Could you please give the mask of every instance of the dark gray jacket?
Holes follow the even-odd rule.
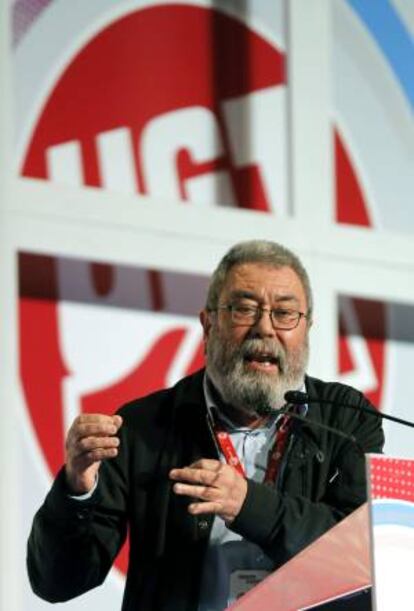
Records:
[[[202,389],[203,370],[182,380],[175,386],[130,403],[120,410],[124,423],[120,430],[121,445],[118,457],[101,465],[98,488],[91,499],[82,503],[68,498],[63,471],[58,475],[43,505],[35,516],[28,544],[28,571],[33,590],[41,597],[53,602],[68,600],[102,583],[108,572],[129,528],[130,538],[130,557],[122,611],[196,611],[203,561],[212,522],[212,516],[191,516],[187,511],[188,499],[172,494],[168,473],[171,468],[185,466],[200,458],[217,458],[217,452],[206,422],[206,407]],[[248,493],[240,513],[231,528],[262,547],[278,567],[363,503],[366,498],[365,467],[362,452],[382,452],[383,435],[379,420],[373,416],[341,407],[315,403],[310,405],[306,424],[295,423],[281,476],[275,487],[248,481]],[[306,388],[310,396],[335,401],[371,406],[362,394],[352,388],[307,377]],[[311,420],[329,425],[355,436],[360,446],[310,424]]]

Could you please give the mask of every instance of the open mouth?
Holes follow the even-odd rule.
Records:
[[[270,369],[279,368],[279,359],[273,355],[269,353],[253,353],[245,355],[244,359],[251,367],[259,369]]]

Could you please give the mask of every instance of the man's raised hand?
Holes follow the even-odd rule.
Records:
[[[66,441],[66,475],[68,487],[73,495],[80,495],[91,491],[95,483],[98,471],[102,460],[115,457],[118,453],[119,439],[116,435],[122,423],[122,418],[118,415],[111,416],[99,414],[84,414],[77,417],[69,430]]]

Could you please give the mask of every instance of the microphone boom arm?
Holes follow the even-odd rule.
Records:
[[[309,397],[306,393],[299,391],[288,391],[285,395],[285,400],[289,403],[295,405],[302,405],[316,403],[335,405],[341,407],[349,408],[354,410],[359,411],[372,415],[377,418],[389,420],[409,427],[414,428],[414,422],[408,421],[398,417],[394,416],[375,410],[370,409],[364,406],[357,406],[350,403],[343,403],[332,400],[322,399]]]

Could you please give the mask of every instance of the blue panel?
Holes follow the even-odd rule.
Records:
[[[386,501],[386,502],[375,500],[372,505],[372,509],[373,525],[379,525],[390,524],[404,526],[414,528],[414,504],[400,501]]]
[[[387,59],[410,103],[414,106],[414,44],[409,32],[391,3],[387,0],[346,0],[364,23]]]

